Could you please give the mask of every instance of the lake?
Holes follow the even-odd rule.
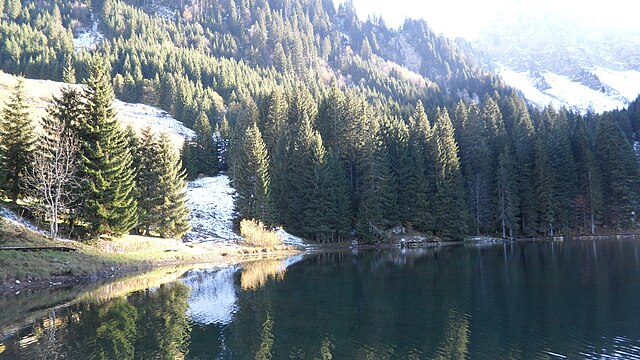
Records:
[[[420,249],[387,249],[317,253],[281,260],[263,260],[240,266],[215,269],[161,270],[152,276],[138,277],[87,289],[69,289],[62,293],[21,294],[0,299],[0,359],[68,358],[73,359],[130,358],[251,359],[640,359],[640,241],[631,239],[590,241],[526,242],[479,246],[467,245]]]

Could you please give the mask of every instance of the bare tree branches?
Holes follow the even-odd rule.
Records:
[[[63,122],[45,120],[43,126],[43,132],[38,143],[38,148],[33,157],[31,166],[26,175],[27,193],[34,201],[38,210],[42,212],[44,218],[50,222],[50,236],[54,238],[58,236],[58,224],[61,218],[79,198],[80,180],[77,175],[79,143],[77,139],[67,128]]]

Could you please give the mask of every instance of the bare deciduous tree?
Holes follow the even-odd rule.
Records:
[[[70,209],[73,204],[79,199],[80,180],[77,175],[79,143],[77,139],[62,122],[51,121],[43,125],[44,129],[39,141],[38,148],[33,157],[32,164],[26,176],[27,192],[34,201],[39,210],[43,213],[45,220],[50,220],[50,236],[55,239],[58,235],[58,226],[60,218],[64,212]]]

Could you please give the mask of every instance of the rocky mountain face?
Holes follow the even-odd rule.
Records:
[[[540,106],[552,104],[583,112],[591,110],[597,112],[624,108],[640,94],[640,49],[637,45],[640,41],[640,31],[598,28],[596,20],[570,20],[547,14],[528,13],[513,17],[508,21],[496,22],[482,31],[476,40],[470,41],[458,40],[458,45],[476,54],[482,65],[500,75],[507,84],[520,90],[531,103]]]

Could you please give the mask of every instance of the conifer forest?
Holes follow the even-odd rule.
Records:
[[[640,206],[640,98],[624,109],[595,114],[562,108],[533,106],[496,75],[481,67],[463,47],[431,30],[424,20],[407,20],[398,30],[387,26],[382,18],[359,19],[350,0],[336,8],[332,0],[0,0],[0,70],[9,74],[66,83],[60,95],[52,98],[45,118],[33,118],[30,113],[30,102],[20,81],[11,91],[10,97],[0,98],[0,189],[8,201],[21,204],[49,223],[54,238],[63,228],[81,238],[132,233],[180,239],[190,228],[184,190],[188,181],[225,172],[235,187],[237,219],[257,219],[309,240],[324,243],[352,241],[385,242],[394,228],[452,240],[481,235],[503,238],[623,233],[637,231]],[[113,103],[115,99],[159,107],[196,133],[177,149],[165,134],[146,129],[138,132],[119,123]],[[397,55],[409,44],[421,50],[414,55],[418,66],[402,67]],[[73,40],[86,31],[95,31],[100,41],[80,48]]]

